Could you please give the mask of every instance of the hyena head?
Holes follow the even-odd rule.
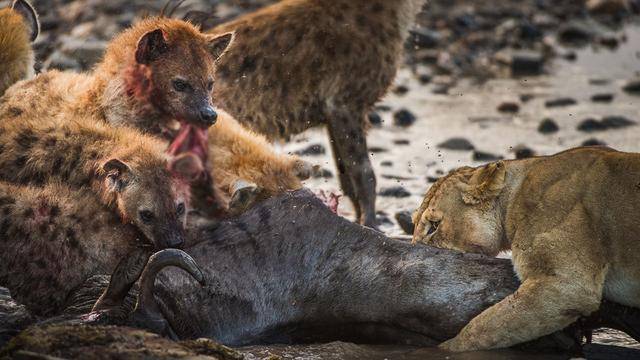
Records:
[[[234,34],[228,33],[216,36],[204,34],[187,22],[171,19],[161,19],[156,21],[156,28],[145,33],[138,39],[135,51],[135,64],[130,70],[128,88],[129,93],[143,97],[168,119],[175,120],[205,129],[214,124],[218,117],[212,102],[212,92],[215,84],[214,79],[215,62],[224,52],[232,40]]]
[[[188,179],[182,174],[178,174],[170,171],[165,161],[154,164],[148,160],[143,164],[126,163],[118,159],[112,159],[103,164],[102,171],[108,196],[115,201],[118,210],[123,220],[136,226],[157,249],[170,248],[178,248],[183,245],[185,238],[186,217],[189,195]]]

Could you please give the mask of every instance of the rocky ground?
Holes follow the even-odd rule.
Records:
[[[636,15],[640,9],[640,1],[606,0],[587,1],[579,0],[506,0],[500,2],[483,0],[431,0],[421,15],[407,47],[407,59],[390,94],[381,101],[370,117],[373,124],[368,140],[378,180],[379,194],[377,206],[383,231],[395,236],[411,233],[410,214],[419,203],[424,193],[437,178],[453,168],[464,165],[478,165],[492,160],[550,154],[572,147],[587,144],[605,144],[624,151],[639,151],[637,123],[640,119],[640,23]],[[109,38],[146,13],[158,14],[165,1],[118,0],[38,1],[34,4],[40,12],[43,32],[36,42],[39,68],[86,70],[98,61]],[[322,128],[298,135],[291,143],[278,145],[284,152],[295,152],[321,167],[307,187],[335,192],[339,191],[327,136]],[[268,353],[280,354],[285,358],[331,358],[331,354],[350,354],[349,358],[420,358],[428,355],[415,349],[375,348],[339,343],[317,348],[255,348],[247,350],[256,359]],[[175,14],[201,20],[208,26],[272,2],[268,0],[188,0]],[[628,346],[635,344],[613,332],[598,337],[599,342]],[[340,204],[340,214],[352,218],[353,212],[346,200]],[[485,358],[513,358],[511,354],[494,354]],[[428,356],[441,356],[431,351]],[[0,0],[0,8],[8,4]]]

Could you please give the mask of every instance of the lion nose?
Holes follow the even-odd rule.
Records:
[[[215,110],[210,106],[205,106],[200,112],[200,117],[201,121],[202,121],[210,126],[214,124],[215,124],[218,115],[217,114]]]

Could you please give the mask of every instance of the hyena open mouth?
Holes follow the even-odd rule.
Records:
[[[190,162],[191,170],[195,175],[205,176],[206,166],[208,159],[208,129],[199,127],[182,121],[177,134],[169,146],[167,152],[172,156],[176,158],[192,157],[198,160],[194,162]]]

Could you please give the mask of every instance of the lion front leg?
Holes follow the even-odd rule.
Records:
[[[575,321],[581,316],[586,316],[597,310],[600,302],[602,283],[595,286],[588,286],[573,279],[550,276],[525,280],[516,292],[483,312],[472,320],[456,337],[441,344],[439,348],[455,352],[503,348],[511,346],[547,335],[564,328]]]

